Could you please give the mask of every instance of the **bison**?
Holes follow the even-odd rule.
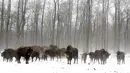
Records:
[[[26,61],[26,64],[29,64],[29,62],[28,62],[31,55],[33,51],[33,50],[30,46],[26,46],[24,47],[20,47],[16,50],[17,54],[17,62],[20,63],[22,63],[20,61],[21,57],[24,57]]]
[[[54,53],[56,53],[55,50],[50,48],[51,49],[46,49],[45,51],[45,55],[49,55],[52,61],[53,59],[54,61],[54,58],[56,54]]]
[[[110,54],[104,49],[99,49],[101,50],[96,50],[95,53],[95,60],[99,61],[98,62],[98,63],[105,64],[107,59],[108,59]]]
[[[62,50],[63,49],[59,49],[59,48],[55,50],[56,58],[57,56],[57,62],[58,60],[59,58],[61,62]]]
[[[87,53],[83,53],[82,55],[81,53],[81,63],[83,60],[85,64],[86,62],[87,56],[88,54]]]
[[[116,52],[117,56],[116,54],[117,60],[117,64],[120,64],[122,60],[122,64],[125,64],[125,53],[121,51],[118,51]]]
[[[3,56],[3,62],[6,58],[7,62],[10,61],[10,62],[13,61],[13,57],[17,58],[15,57],[17,57],[16,51],[14,49],[10,48],[6,49],[1,53],[2,58]]]
[[[94,63],[95,59],[95,53],[93,52],[91,52],[87,55],[89,55],[90,61],[90,62]]]
[[[101,64],[105,64],[110,55],[106,50],[102,49],[100,50],[101,52]]]
[[[35,60],[35,62],[38,58],[40,62],[40,56],[39,52],[35,51],[33,51],[31,55],[32,61],[33,63],[33,58],[37,58]]]
[[[50,45],[49,47],[46,47],[45,51],[43,56],[46,55],[50,56],[51,60],[54,60],[54,57],[57,57],[57,62],[59,58],[61,61],[62,50],[58,48],[58,47],[54,45]]]
[[[44,47],[39,46],[35,45],[31,45],[33,46],[29,46],[33,49],[33,51],[40,53],[39,54],[40,57],[44,52]]]
[[[74,48],[70,45],[68,45],[66,50],[65,53],[67,58],[68,64],[72,64],[71,63],[72,58],[74,58],[74,64],[76,61],[76,59],[78,64],[78,49],[76,48]]]

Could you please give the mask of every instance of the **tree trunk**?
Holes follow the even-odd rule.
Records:
[[[8,38],[9,34],[8,36],[8,30],[10,22],[10,18],[11,6],[11,0],[8,0],[8,7],[7,16],[6,29],[6,48],[8,48]]]
[[[45,8],[46,0],[44,0],[43,8],[42,12],[42,16],[41,27],[41,44],[43,47],[43,40],[44,42],[43,35],[43,29],[44,17],[44,12]]]
[[[56,6],[57,2],[54,0],[54,15],[52,28],[52,36],[50,37],[52,37],[51,41],[52,39],[51,44],[54,45],[55,43],[55,26],[56,22],[55,24],[56,20]]]
[[[1,46],[2,43],[3,41],[3,35],[4,35],[3,32],[4,28],[3,30],[4,20],[4,6],[5,8],[4,0],[2,0],[2,4],[1,17],[1,29],[0,33],[1,33],[0,37],[0,41],[2,42],[1,42],[0,43]]]

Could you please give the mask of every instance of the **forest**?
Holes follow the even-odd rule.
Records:
[[[85,51],[86,52],[94,51],[94,50],[103,48],[110,51],[111,52],[116,52],[117,50],[121,50],[127,53],[129,53],[130,52],[129,48],[130,38],[130,28],[129,30],[130,24],[130,0],[0,0],[0,49],[11,48],[9,47],[16,48],[21,46],[32,45],[38,45],[42,46],[51,44],[56,45],[59,47],[65,47],[65,49],[67,45],[73,45],[73,46],[78,48],[81,52]]]

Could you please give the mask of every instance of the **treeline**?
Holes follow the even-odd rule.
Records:
[[[53,44],[60,47],[64,47],[70,44],[78,48],[82,51],[86,51],[87,52],[96,50],[94,49],[99,49],[103,48],[107,50],[109,50],[108,49],[113,51],[122,50],[128,52],[129,52],[130,35],[130,31],[129,27],[130,27],[129,21],[130,17],[130,4],[129,0],[50,0],[15,0],[17,1],[11,0],[0,0],[0,43],[1,49],[9,47],[17,47],[25,45],[42,45],[40,46]]]

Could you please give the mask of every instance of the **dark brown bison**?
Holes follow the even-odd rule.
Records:
[[[122,64],[125,64],[125,53],[121,51],[118,51],[116,52],[117,56],[116,54],[117,60],[117,64],[120,64],[122,60]]]
[[[108,59],[110,54],[104,49],[99,49],[101,50],[96,50],[95,53],[95,60],[99,61],[98,62],[98,63],[105,64],[107,60]]]
[[[40,55],[43,57],[41,57],[44,61],[47,60],[48,56],[53,57],[49,52],[48,50],[52,49],[51,48],[47,46],[43,46],[42,49],[43,47],[43,53]]]
[[[56,55],[56,54],[55,50],[50,48],[51,49],[46,49],[44,53],[46,55],[50,56],[51,60],[54,60],[54,58]]]
[[[99,50],[101,51],[101,64],[106,64],[106,62],[110,55],[111,54],[107,52],[107,51],[103,49]]]
[[[100,50],[96,50],[95,53],[94,63],[96,61],[98,61],[99,65],[100,64],[101,52]]]
[[[50,56],[51,60],[54,60],[54,57],[57,57],[57,61],[58,59],[62,60],[61,59],[62,50],[58,48],[58,47],[54,45],[50,45],[49,47],[44,47],[46,48],[43,56],[47,56],[46,55]]]
[[[81,62],[84,61],[82,62],[86,63],[88,53],[87,55],[87,53],[83,53],[82,55],[81,53]]]
[[[76,61],[76,59],[78,64],[78,49],[76,48],[74,48],[70,45],[68,45],[66,51],[65,52],[68,62],[68,64],[72,64],[71,63],[72,58],[74,58],[74,64]]]
[[[42,46],[41,48],[41,46],[33,45],[31,46],[30,46],[33,50],[34,52],[35,50],[35,56],[33,55],[36,59],[36,60],[39,59],[43,59],[42,56],[44,55],[45,51],[45,50],[47,47],[46,46]],[[39,58],[38,56],[39,53]],[[37,55],[36,53],[37,51]],[[37,57],[36,58],[36,56],[37,56]],[[32,56],[32,58],[33,58],[33,57]]]
[[[94,52],[90,52],[89,54],[90,62],[93,63],[94,63],[95,55],[95,53]]]
[[[56,49],[55,51],[55,55],[57,58],[57,62],[58,60],[59,58],[61,62],[61,60],[62,50],[60,49]]]
[[[39,52],[35,51],[33,51],[31,55],[32,61],[33,63],[33,59],[36,58],[35,60],[35,62],[38,58],[40,62],[40,56]]]
[[[57,62],[59,58],[61,62],[61,57],[64,52],[62,51],[64,50],[59,48],[55,45],[50,45],[50,47],[53,51],[55,55],[56,58],[57,56]]]
[[[26,64],[30,63],[28,62],[31,55],[33,51],[33,50],[30,46],[26,46],[24,47],[20,47],[16,50],[17,54],[17,62],[20,63],[22,63],[20,61],[21,57],[24,57],[26,61]]]
[[[15,50],[11,48],[7,48],[9,49],[5,49],[1,54],[2,58],[3,56],[3,62],[6,58],[7,62],[10,61],[10,62],[13,61],[13,57],[15,57],[15,59],[17,55]]]
[[[8,52],[5,51],[1,53],[2,58],[3,56],[3,61],[7,60],[5,61],[9,62],[7,61],[11,61],[11,57]]]

